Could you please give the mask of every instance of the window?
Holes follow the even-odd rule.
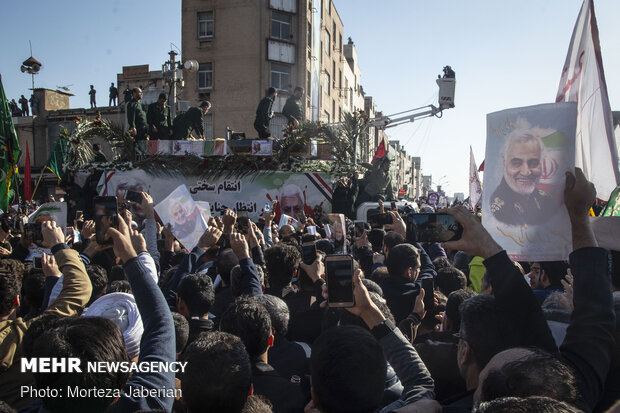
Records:
[[[271,65],[271,86],[279,90],[288,90],[290,87],[290,80],[291,68],[290,66],[273,63]]]
[[[336,105],[335,100],[332,100],[332,113],[335,120],[336,110]]]
[[[198,38],[212,38],[214,35],[214,19],[213,11],[207,12],[198,12]]]
[[[291,40],[291,16],[289,15],[277,12],[272,12],[271,29],[271,37],[286,40]]]
[[[329,31],[326,30],[325,45],[326,52],[329,57],[331,53],[331,37]]]
[[[343,45],[343,42],[342,33],[339,33],[339,49],[342,54]]]
[[[312,78],[311,73],[309,70],[307,73],[307,84],[305,94],[306,92],[306,96],[310,96],[311,95],[312,85]]]
[[[308,22],[307,42],[308,47],[312,48],[312,34],[313,36],[312,30],[312,26],[310,22]]]
[[[325,73],[324,84],[324,93],[328,95],[330,95],[330,77],[329,73]]]
[[[212,63],[205,63],[199,65],[198,78],[198,88],[202,89],[213,88],[213,68]]]

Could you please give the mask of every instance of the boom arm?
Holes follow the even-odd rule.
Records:
[[[432,105],[428,105],[386,116],[379,117],[370,121],[369,125],[382,129],[397,126],[405,123],[412,122],[416,119],[424,118],[434,116],[441,114],[443,110],[454,107],[455,79],[454,72],[448,65],[444,69],[444,77],[440,77],[435,81],[439,87],[439,107]],[[392,118],[398,115],[403,115],[398,117]],[[450,69],[447,72],[446,68]]]

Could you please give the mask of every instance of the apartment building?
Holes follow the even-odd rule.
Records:
[[[297,85],[305,88],[304,108],[307,119],[329,123],[339,120],[344,109],[343,84],[345,68],[348,64],[343,45],[343,24],[332,0],[182,0],[182,60],[195,59],[200,63],[198,73],[186,73],[180,97],[194,106],[203,100],[210,100],[213,106],[206,120],[214,137],[223,137],[228,127],[234,131],[245,132],[247,137],[257,136],[253,126],[257,104],[270,86],[276,87],[279,95],[273,107],[275,114],[270,126],[273,136],[281,136],[286,120],[280,113],[286,100]]]

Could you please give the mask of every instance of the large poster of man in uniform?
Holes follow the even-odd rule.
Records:
[[[483,224],[514,259],[537,261],[566,259],[570,250],[571,235],[569,218],[563,201],[563,192],[566,172],[574,169],[576,115],[577,109],[575,103],[558,103],[506,110],[489,114],[487,118],[487,137],[483,199]]]

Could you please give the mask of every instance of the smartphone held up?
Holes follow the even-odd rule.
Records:
[[[95,235],[97,243],[101,245],[112,243],[111,239],[105,240],[105,234],[109,228],[118,228],[118,206],[116,197],[104,196],[99,196],[94,198]]]
[[[328,294],[328,307],[353,307],[355,304],[353,290],[353,258],[349,255],[328,255],[325,260],[326,274],[326,279]]]

